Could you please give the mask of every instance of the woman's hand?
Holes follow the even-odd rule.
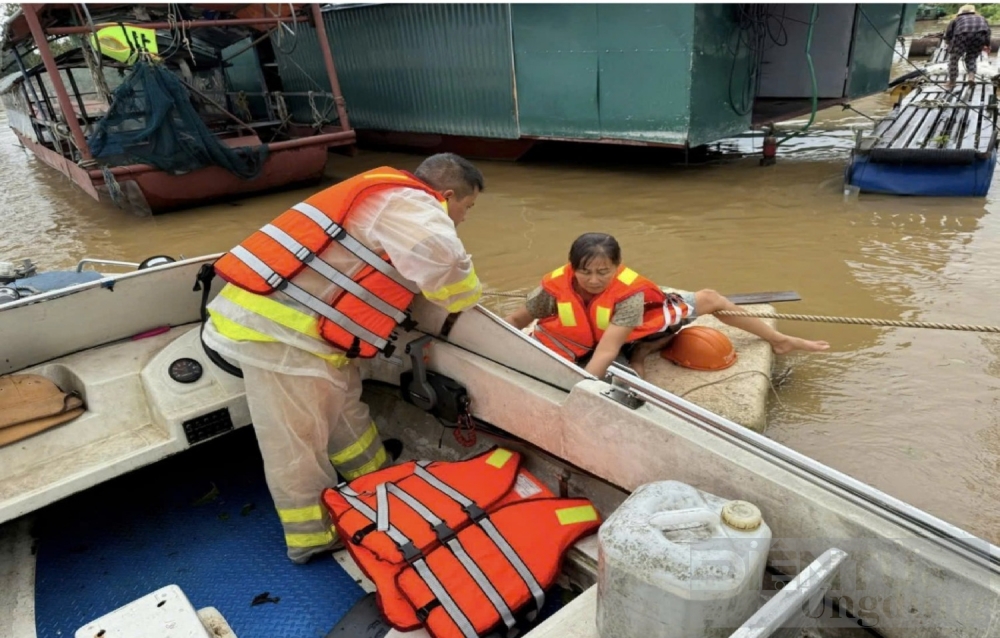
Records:
[[[623,327],[612,323],[603,334],[599,343],[586,367],[586,371],[599,378],[603,378],[611,364],[618,355],[634,328],[630,327]]]

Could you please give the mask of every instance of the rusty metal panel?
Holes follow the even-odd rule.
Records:
[[[324,21],[330,41],[341,86],[353,128],[513,139],[519,137],[515,110],[509,5],[497,4],[381,4],[338,8],[324,12]],[[329,90],[314,30],[300,24],[298,49],[287,54],[277,52],[282,79],[287,91]],[[311,108],[300,99],[296,101],[295,115],[311,122]],[[325,103],[317,105],[321,111],[328,107]],[[286,38],[284,49],[291,46]]]
[[[858,4],[852,47],[847,96],[852,99],[885,90],[888,86],[896,36],[899,32],[903,5],[899,4]]]

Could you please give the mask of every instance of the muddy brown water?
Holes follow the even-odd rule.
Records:
[[[691,289],[707,287],[730,293],[772,290],[798,290],[803,301],[777,305],[782,312],[999,325],[1000,201],[996,184],[986,199],[912,199],[876,196],[845,197],[842,180],[855,126],[870,126],[868,119],[837,107],[820,113],[809,134],[783,145],[777,166],[760,168],[756,158],[732,159],[688,167],[668,164],[664,155],[596,148],[541,153],[520,163],[480,162],[488,187],[460,232],[481,277],[491,290],[526,290],[536,285],[542,274],[564,262],[571,241],[583,231],[604,231],[619,238],[629,266],[662,284]],[[827,354],[779,358],[777,399],[770,400],[768,436],[994,542],[1000,542],[1000,335],[782,321],[778,328],[792,334],[829,340],[833,349]],[[152,255],[193,256],[226,250],[315,189],[301,189],[147,218],[134,217],[91,199],[17,145],[0,110],[0,217],[0,259],[32,258],[42,269],[73,267],[83,256],[136,261]],[[326,171],[329,182],[384,163],[413,170],[420,156],[362,151],[355,159],[332,154]],[[876,118],[890,107],[888,95],[856,101],[854,108]],[[760,135],[726,141],[727,150],[759,147]],[[783,125],[802,126],[804,118]]]

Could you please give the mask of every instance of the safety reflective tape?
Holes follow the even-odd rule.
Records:
[[[488,517],[479,522],[479,526],[500,550],[514,568],[529,589],[536,603],[536,611],[540,611],[545,604],[545,596],[544,591],[530,570]]]
[[[241,246],[237,246],[230,252],[243,262],[271,285],[278,286],[271,281],[276,278],[284,284],[282,292],[312,310],[328,319],[356,337],[371,344],[377,349],[381,350],[387,345],[387,341],[358,324],[342,313],[289,281],[284,279],[264,262],[248,250]]]
[[[607,329],[610,322],[611,308],[602,306],[598,306],[596,309],[596,321],[598,329],[603,330]]]
[[[473,267],[468,275],[458,282],[443,286],[433,291],[423,293],[428,299],[437,300],[444,300],[456,295],[474,290],[480,283],[474,268]]]
[[[216,312],[208,310],[212,322],[216,330],[222,335],[234,341],[245,341],[276,342],[277,339],[246,327]]]
[[[291,207],[295,210],[307,216],[324,230],[326,234],[337,241],[361,260],[378,270],[415,294],[419,292],[419,288],[407,280],[392,266],[349,234],[345,232],[341,235],[343,227],[335,222],[319,209],[303,201]]]
[[[638,276],[638,273],[631,269],[626,267],[617,277],[621,282],[627,285],[631,285],[635,280]]]
[[[336,489],[352,507],[364,516],[371,522],[376,522],[377,518],[377,514],[366,504],[358,498],[358,494],[351,488],[347,485],[342,485]],[[401,532],[395,526],[390,523],[386,532],[393,541],[401,547],[410,543],[410,539]]]
[[[455,602],[423,560],[417,560],[413,565],[417,573],[422,579],[460,630],[465,638],[478,638],[479,634]]]
[[[381,446],[373,459],[364,465],[354,470],[341,470],[341,474],[348,480],[352,480],[366,474],[381,468],[387,460],[387,454],[384,446]]]
[[[504,467],[507,462],[513,455],[511,451],[501,448],[497,448],[486,460],[486,464],[499,469]]]
[[[474,504],[473,501],[442,481],[437,477],[432,474],[422,465],[418,463],[414,469],[414,473],[436,489],[448,496],[461,505],[466,506]]]
[[[565,265],[554,270],[550,273],[550,277],[555,278],[559,277],[563,275],[565,271]]]
[[[303,548],[320,547],[325,546],[333,542],[334,538],[333,532],[328,531],[324,531],[326,532],[285,534],[286,545],[291,548]]]
[[[506,602],[480,568],[469,556],[457,538],[452,538],[447,544],[455,556],[487,597],[503,620],[508,629],[512,629],[516,624],[510,609]]]
[[[364,453],[378,436],[378,431],[375,423],[371,422],[369,427],[355,442],[339,451],[329,457],[331,462],[335,465],[340,465],[350,461]]]
[[[277,338],[257,331],[242,325],[218,312],[208,309],[214,327],[220,334],[235,341],[272,342],[279,342]],[[306,351],[315,356],[325,360],[335,367],[341,367],[351,362],[343,353],[326,353],[310,350],[306,347]],[[265,299],[267,303],[274,304],[300,317],[303,321],[312,325],[313,330],[303,336],[319,341],[320,337],[315,329],[317,322],[315,318],[303,314],[272,301]],[[234,304],[245,310],[249,311],[275,322],[288,327],[284,321],[279,321],[273,316],[267,316],[249,307],[239,304]],[[233,303],[225,287],[218,296],[228,303]],[[242,292],[252,297],[258,297],[250,293]],[[322,347],[323,343],[318,343],[316,347]],[[291,328],[297,332],[303,332],[295,328]]]
[[[556,510],[556,515],[561,525],[567,525],[585,522],[590,522],[598,519],[597,513],[593,506],[588,505],[573,507]]]
[[[446,306],[446,310],[450,313],[454,313],[459,312],[475,305],[482,297],[481,291],[476,293],[456,300]]]
[[[313,505],[299,508],[281,509],[277,509],[281,523],[300,523],[321,520],[323,519],[323,513],[319,505]]]
[[[385,484],[388,491],[402,501],[433,527],[441,524],[443,521],[438,517],[429,509],[408,493],[394,484],[390,483]]]
[[[327,279],[361,300],[376,310],[392,318],[398,323],[402,322],[405,318],[405,314],[319,258],[306,247],[281,229],[271,224],[267,224],[260,231],[269,236],[302,261],[308,260],[306,265]]]
[[[313,338],[319,339],[318,322],[316,318],[289,307],[286,305],[263,296],[252,293],[233,285],[227,285],[219,292],[221,296],[246,309],[269,320]]]
[[[386,485],[387,484],[383,483],[376,486],[376,501],[377,507],[376,526],[376,530],[380,532],[387,532],[389,523],[389,506]]]
[[[577,326],[575,315],[572,304],[568,302],[557,302],[558,314],[561,324],[565,327],[573,327]]]

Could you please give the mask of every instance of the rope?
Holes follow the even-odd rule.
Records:
[[[776,388],[770,376],[759,370],[746,370],[715,381],[705,383],[694,387],[676,396],[682,398],[700,389],[718,384],[727,382],[739,376],[749,374],[758,374],[766,378],[777,402],[784,408],[784,405],[779,396]]]
[[[484,291],[481,295],[485,296],[506,297],[513,298],[526,299],[528,295],[525,293],[503,292],[496,291],[494,292],[488,292]]]
[[[117,207],[122,208],[122,191],[120,186],[116,180],[113,174],[107,166],[101,168],[105,183],[108,188],[109,194],[113,202]]]
[[[750,317],[786,320],[820,322],[893,327],[924,328],[976,332],[1000,333],[1000,326],[991,326],[893,320],[866,318],[826,316],[740,311],[723,310],[712,313],[717,316]]]

